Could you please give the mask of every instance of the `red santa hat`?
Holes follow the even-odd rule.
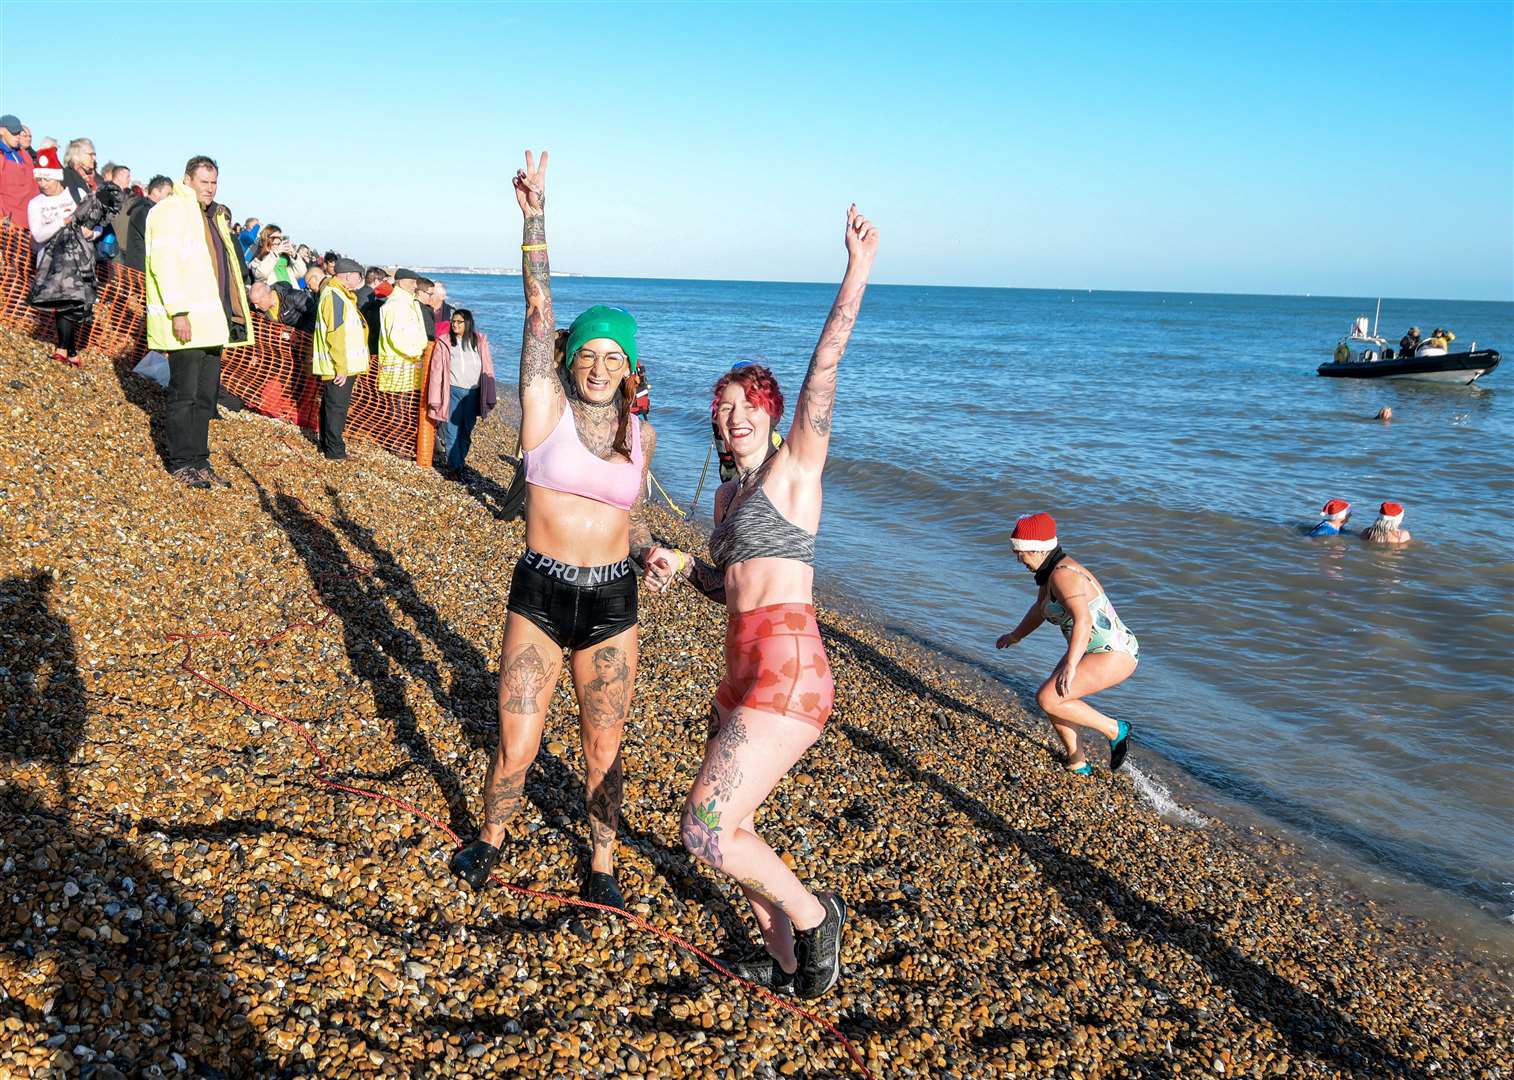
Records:
[[[33,170],[35,180],[48,179],[60,181],[63,179],[63,171],[56,147],[44,147],[37,152],[37,160]]]
[[[1058,546],[1054,519],[1047,513],[1041,512],[1018,519],[1010,539],[1014,551],[1051,551]]]
[[[1350,510],[1350,502],[1340,499],[1331,499],[1325,504],[1320,512],[1322,517],[1333,519],[1343,516]]]
[[[1379,513],[1389,526],[1396,527],[1402,520],[1404,513],[1404,508],[1402,504],[1391,501],[1386,501],[1381,504]]]

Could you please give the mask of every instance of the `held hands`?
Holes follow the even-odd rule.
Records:
[[[878,229],[852,205],[848,209],[845,236],[845,245],[850,260],[864,260],[871,261],[877,251],[879,239]]]
[[[682,571],[687,564],[689,557],[683,552],[658,546],[654,546],[647,551],[643,563],[645,571],[644,583],[649,592],[662,593]]]
[[[548,152],[543,150],[539,162],[533,162],[533,154],[529,151],[525,152],[525,169],[517,171],[513,180],[517,200],[524,216],[528,217],[540,215],[544,212],[545,195],[545,178],[548,162]]]

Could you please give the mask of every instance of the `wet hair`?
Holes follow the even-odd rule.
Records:
[[[193,177],[198,170],[206,168],[218,173],[219,169],[217,163],[207,155],[197,155],[190,158],[186,164],[184,172],[185,177]]]
[[[639,363],[635,372],[628,368],[620,384],[619,400],[617,404],[619,420],[613,448],[618,453],[631,457],[629,439],[631,408],[635,401],[643,378]],[[569,329],[557,329],[554,343],[554,364],[566,371],[570,380],[572,368],[567,365],[566,349],[569,336]]]
[[[768,367],[758,364],[747,364],[727,372],[713,386],[711,406],[711,420],[715,418],[721,396],[727,387],[733,383],[740,385],[751,403],[769,414],[775,423],[783,417],[784,405],[783,394],[775,377]]]
[[[476,351],[478,346],[475,320],[472,312],[468,309],[459,308],[454,310],[452,318],[463,318],[465,327],[460,339],[458,334],[449,326],[450,343],[454,346],[459,345],[459,339],[465,347]]]
[[[152,177],[146,186],[145,191],[150,194],[165,187],[171,188],[173,183],[172,179],[160,174]]]

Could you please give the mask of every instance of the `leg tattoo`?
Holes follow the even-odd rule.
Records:
[[[485,782],[485,820],[488,825],[504,825],[515,816],[524,798],[524,784],[529,765],[514,772],[500,774],[497,758],[490,763]]]
[[[605,646],[595,651],[593,659],[596,677],[583,688],[581,706],[584,718],[591,726],[601,730],[612,728],[624,719],[631,692],[631,673],[624,650],[614,646]]]
[[[503,711],[518,715],[533,715],[537,710],[537,698],[547,679],[546,667],[535,645],[527,645],[518,652],[501,673],[500,678],[503,702],[501,707]]]
[[[722,857],[719,846],[721,812],[716,809],[716,801],[712,797],[706,804],[687,804],[682,819],[681,838],[686,849],[694,856],[717,868],[722,866]]]
[[[714,789],[716,797],[723,801],[729,801],[742,779],[742,771],[738,763],[738,754],[747,741],[747,731],[740,712],[734,710],[724,723],[720,725],[716,742],[708,761],[708,779]]]
[[[611,767],[587,794],[587,808],[593,849],[598,851],[613,847],[617,831],[619,814],[623,798],[623,771],[621,759],[618,754]]]

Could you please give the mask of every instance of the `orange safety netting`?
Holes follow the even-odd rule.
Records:
[[[253,410],[315,431],[319,423],[320,381],[311,375],[311,336],[308,332],[275,323],[254,312],[254,345],[223,349],[221,364],[221,385]],[[377,389],[375,360],[366,374],[356,376],[344,436],[373,441],[396,454],[430,465],[433,428],[422,416],[423,394],[381,392]],[[116,262],[98,262],[99,294],[85,348],[109,357],[119,366],[133,366],[146,353],[144,281],[142,273]],[[53,315],[27,304],[33,273],[33,248],[29,230],[0,218],[0,323],[40,340],[53,340]]]

